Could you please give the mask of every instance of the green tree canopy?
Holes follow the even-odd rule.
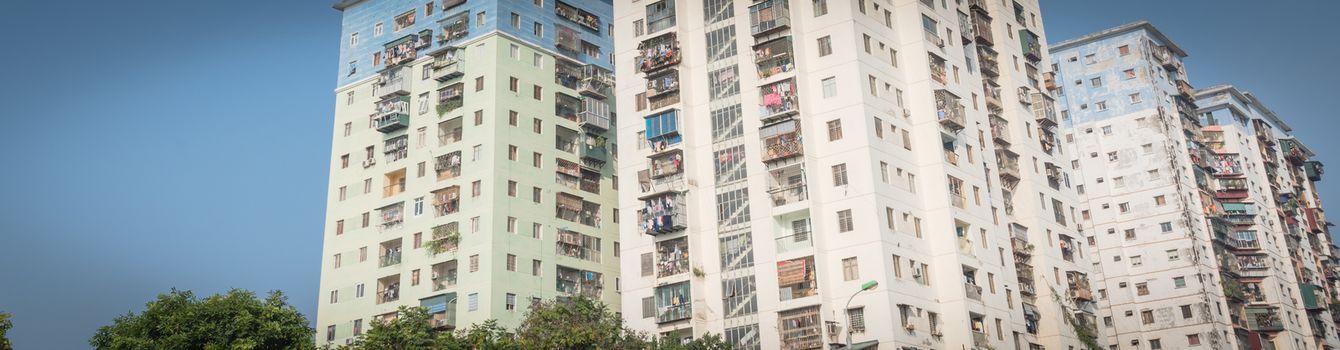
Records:
[[[148,303],[141,314],[128,313],[115,319],[111,325],[101,327],[89,342],[96,349],[134,350],[145,349],[312,349],[314,332],[303,315],[288,303],[282,293],[274,290],[263,302],[252,292],[234,289],[224,294],[198,298],[192,292],[174,290],[166,294],[161,294],[153,301]]]
[[[12,345],[7,336],[7,331],[13,327],[12,317],[9,313],[0,312],[0,350],[13,350]]]
[[[491,319],[471,327],[448,332],[439,332],[432,329],[426,309],[418,307],[401,307],[397,319],[387,322],[374,322],[370,330],[356,339],[352,344],[334,348],[348,350],[455,350],[474,349],[485,350],[508,349],[623,349],[678,350],[725,350],[731,347],[718,336],[708,335],[683,344],[676,336],[653,338],[625,327],[621,318],[602,303],[584,297],[562,301],[549,301],[532,306],[514,334]]]

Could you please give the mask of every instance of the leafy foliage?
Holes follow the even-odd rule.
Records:
[[[7,339],[7,331],[13,327],[12,317],[9,313],[0,312],[0,350],[13,350],[11,342]]]
[[[514,334],[492,319],[471,327],[448,332],[435,332],[429,324],[430,317],[424,308],[401,307],[397,319],[385,323],[375,322],[370,330],[359,337],[350,345],[333,347],[340,350],[391,349],[395,350],[520,349],[639,349],[662,350],[725,350],[731,347],[718,336],[710,335],[682,344],[676,336],[653,338],[625,327],[621,318],[602,303],[587,298],[577,298],[565,301],[549,301],[533,306]]]
[[[115,319],[111,325],[101,327],[89,342],[95,349],[206,349],[313,349],[313,330],[306,319],[293,306],[289,305],[281,292],[274,291],[263,301],[250,291],[234,289],[224,294],[198,298],[191,292],[174,289],[166,294],[160,294],[155,301],[149,302],[141,314],[128,313]]]

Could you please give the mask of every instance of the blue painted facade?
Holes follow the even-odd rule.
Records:
[[[1174,83],[1178,76],[1184,76],[1184,70],[1178,71],[1165,69],[1151,59],[1153,46],[1174,46],[1159,34],[1152,32],[1145,27],[1138,26],[1126,31],[1091,40],[1080,39],[1052,46],[1051,57],[1058,91],[1055,95],[1063,129],[1163,106],[1173,112],[1173,98],[1178,92]],[[1128,55],[1121,55],[1121,46],[1129,47]],[[1131,94],[1139,94],[1140,102],[1132,102]],[[1182,56],[1174,52],[1170,58],[1180,61]],[[1125,70],[1134,70],[1134,77],[1128,77]],[[1101,79],[1101,85],[1094,85],[1094,78]],[[1107,107],[1101,111],[1098,105],[1101,101]]]
[[[598,17],[598,24],[591,28],[557,15],[558,0],[543,0],[543,7],[536,6],[533,0],[366,0],[343,9],[338,86],[344,86],[368,77],[385,68],[385,63],[374,65],[374,53],[386,51],[385,44],[430,30],[433,37],[417,49],[419,58],[444,46],[437,38],[443,34],[443,21],[464,14],[468,21],[468,34],[451,40],[445,45],[458,45],[495,31],[499,31],[531,43],[535,46],[562,53],[570,59],[586,64],[593,64],[612,71],[612,65],[609,56],[613,51],[613,42],[609,32],[613,9],[611,0],[562,0],[563,4]],[[575,31],[577,43],[586,42],[600,48],[600,55],[590,56],[575,50],[559,49],[557,42],[561,27]],[[414,24],[395,32],[395,17],[414,10]],[[511,25],[511,13],[520,15],[519,28]],[[540,23],[543,27],[542,37],[534,34],[534,23]],[[382,35],[374,35],[375,26],[379,23],[383,26]],[[351,45],[351,37],[358,32],[358,45]],[[427,4],[433,5],[432,15],[426,15]],[[458,3],[452,7],[444,10],[446,3]]]

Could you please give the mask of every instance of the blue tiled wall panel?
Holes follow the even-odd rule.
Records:
[[[537,46],[558,52],[555,45],[556,25],[574,29],[580,35],[580,39],[601,47],[600,58],[569,52],[568,56],[583,63],[594,64],[611,69],[608,54],[612,52],[613,43],[608,32],[608,25],[612,18],[612,0],[568,0],[563,3],[593,13],[600,18],[600,31],[594,31],[555,15],[556,0],[544,0],[544,8],[536,7],[533,0],[469,0],[448,10],[442,10],[442,0],[368,0],[344,9],[340,42],[340,56],[338,86],[343,86],[371,76],[384,67],[373,65],[373,54],[384,50],[384,44],[410,34],[416,34],[424,30],[432,30],[435,36],[441,33],[440,20],[462,13],[469,13],[471,31],[463,41],[468,41],[491,32],[500,31],[532,43]],[[414,26],[394,32],[394,17],[414,9],[416,17]],[[520,28],[511,27],[511,12],[520,15]],[[431,46],[418,51],[422,55],[441,47],[434,39]],[[535,36],[533,29],[536,22],[543,24],[543,37]],[[373,36],[376,23],[383,23],[383,35]],[[359,44],[351,47],[350,38],[354,32],[359,33]],[[426,5],[431,2],[435,8],[432,16],[425,16]],[[480,12],[484,13],[483,24],[476,21]]]
[[[1153,108],[1163,103],[1164,96],[1177,94],[1169,82],[1169,78],[1146,59],[1148,42],[1163,44],[1143,30],[1138,30],[1089,43],[1052,52],[1051,58],[1057,66],[1056,82],[1062,89],[1064,94],[1057,97],[1057,111],[1067,111],[1070,120],[1061,122],[1067,126],[1084,124]],[[1128,44],[1133,53],[1121,58],[1118,48]],[[1124,71],[1128,69],[1135,69],[1137,76],[1133,79],[1126,79]],[[1129,95],[1140,93],[1141,103],[1131,103]],[[1086,63],[1085,56],[1094,54],[1098,63],[1092,64]],[[1107,110],[1099,111],[1096,107],[1097,102],[1106,102]],[[1101,78],[1102,86],[1093,87],[1092,78]],[[1082,110],[1081,105],[1088,105]]]

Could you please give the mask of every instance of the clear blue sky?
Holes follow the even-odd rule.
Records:
[[[8,69],[0,89],[1,148],[9,150],[0,173],[0,310],[15,314],[15,329],[9,334],[19,349],[81,349],[97,327],[174,287],[211,295],[235,287],[258,291],[283,290],[309,318],[315,313],[337,57],[340,13],[329,8],[332,0],[272,1],[141,1],[10,1],[0,13],[0,29],[7,43],[0,65]],[[1340,55],[1340,30],[1329,24],[1340,5],[1327,1],[1125,1],[1043,0],[1047,32],[1054,42],[1139,19],[1149,19],[1191,53],[1187,67],[1197,87],[1230,82],[1254,93],[1292,124],[1306,143],[1323,153],[1321,160],[1340,168],[1340,138],[1330,139],[1337,125],[1332,112],[1340,75],[1332,62]],[[1325,198],[1336,200],[1336,177],[1323,182]]]

